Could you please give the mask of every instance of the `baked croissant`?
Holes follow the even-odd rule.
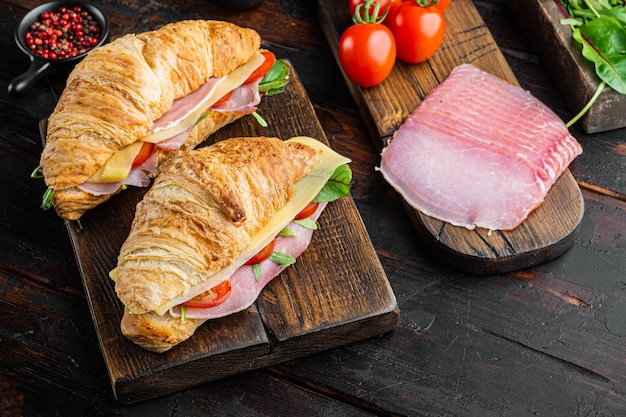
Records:
[[[234,138],[188,152],[171,162],[156,179],[152,187],[137,206],[130,232],[120,251],[117,267],[111,275],[115,280],[115,292],[126,307],[121,326],[123,334],[141,346],[153,351],[163,351],[188,338],[204,320],[188,319],[183,321],[166,313],[162,315],[153,312],[169,301],[189,292],[196,286],[234,262],[248,246],[257,232],[266,225],[272,216],[292,198],[294,183],[307,174],[318,158],[315,149],[297,141],[283,141],[276,138]]]
[[[234,138],[195,150],[190,150],[168,164],[138,205],[128,238],[121,247],[117,267],[109,274],[115,282],[116,293],[125,306],[121,326],[122,334],[143,348],[157,352],[163,352],[192,336],[196,329],[207,320],[223,317],[244,310],[254,303],[266,284],[297,258],[309,245],[318,218],[328,202],[340,198],[349,192],[350,172],[346,164],[350,161],[315,139],[307,137],[295,137],[283,142],[279,138]]]
[[[264,60],[259,51],[260,37],[255,31],[225,22],[213,21],[181,21],[150,32],[126,35],[94,50],[72,71],[57,105],[49,119],[46,142],[40,161],[40,167],[49,188],[53,190],[52,204],[61,217],[72,220],[79,218],[85,211],[98,205],[123,188],[118,186],[113,192],[93,192],[80,188],[117,153],[157,131],[155,123],[172,108],[174,101],[195,92],[212,80],[228,76],[252,61],[257,65]],[[164,162],[177,154],[195,146],[221,127],[254,110],[254,107],[239,112],[210,112],[188,131],[189,136],[178,150],[161,150],[159,145],[151,160],[152,166],[145,175],[152,178]]]

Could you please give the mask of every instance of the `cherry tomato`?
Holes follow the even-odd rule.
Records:
[[[139,152],[135,158],[132,163],[132,168],[134,168],[140,165],[148,159],[151,155],[153,151],[155,145],[153,143],[145,142],[144,142]]]
[[[412,64],[423,62],[430,58],[438,50],[442,43],[445,35],[446,27],[446,23],[442,12],[437,8],[432,6],[428,7],[424,7],[417,4],[413,1],[404,1],[397,9],[392,20],[388,21],[388,25],[396,41],[397,49],[397,57],[403,61]]]
[[[394,17],[397,12],[398,7],[402,4],[404,0],[390,0],[390,6],[387,15],[384,20],[383,23],[388,26],[388,22]]]
[[[387,11],[387,7],[389,7],[389,12],[391,12],[391,9],[395,7],[400,4],[403,0],[375,0],[373,4],[369,7],[368,12],[370,16],[374,13],[375,7],[378,2],[379,6],[378,16],[382,16]],[[365,6],[366,0],[348,0],[348,4],[349,8],[350,16],[354,16],[356,11],[357,6],[361,4]],[[364,18],[363,9],[361,9],[361,18]],[[383,22],[388,18],[386,16]]]
[[[231,91],[227,93],[221,98],[216,102],[212,105],[215,106],[225,103],[232,96],[233,92],[234,91]]]
[[[396,57],[396,44],[390,29],[381,24],[371,23],[363,23],[350,26],[341,36],[338,48],[340,64],[350,80],[363,87],[370,87],[378,84],[385,80],[393,68]]]
[[[442,13],[446,11],[450,4],[451,0],[439,0],[437,4],[434,7],[438,8]]]
[[[232,289],[231,284],[229,280],[226,280],[207,291],[184,303],[182,305],[189,307],[202,308],[207,308],[214,307],[222,303],[230,296]]]
[[[311,202],[299,213],[295,216],[295,220],[300,220],[305,219],[313,215],[316,211],[319,205],[319,203],[315,202]]]
[[[266,259],[270,257],[274,250],[275,242],[275,240],[272,240],[272,241],[246,262],[245,265],[252,265],[260,263]]]
[[[269,51],[265,50],[260,53],[265,57],[265,61],[256,69],[254,71],[248,78],[244,83],[244,84],[252,82],[257,80],[263,77],[271,68],[274,64],[276,60],[275,55]]]

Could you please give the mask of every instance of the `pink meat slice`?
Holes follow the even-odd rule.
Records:
[[[209,308],[186,308],[186,317],[198,319],[213,319],[223,317],[243,310],[251,306],[256,300],[265,286],[274,278],[280,274],[286,267],[275,263],[268,258],[260,263],[260,278],[256,280],[251,266],[243,265],[230,277],[231,289],[231,294],[222,304]],[[296,258],[306,250],[312,240],[313,230],[292,222],[286,227],[292,229],[296,232],[295,236],[276,237],[274,251],[286,253]],[[311,220],[317,220],[327,204],[321,203],[315,213],[311,216]],[[170,314],[176,317],[180,317],[180,305],[170,309]]]
[[[405,199],[411,206],[425,214],[449,223],[467,228],[482,227],[491,230],[510,230],[522,223],[532,211],[541,204],[551,187],[575,157],[582,153],[582,148],[557,115],[529,93],[469,64],[463,64],[452,71],[446,80],[433,90],[400,127],[387,147],[383,150],[380,170],[384,177]]]

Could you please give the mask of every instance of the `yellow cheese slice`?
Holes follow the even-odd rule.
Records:
[[[202,101],[197,104],[190,113],[166,127],[155,131],[141,138],[141,141],[153,143],[157,143],[172,137],[180,133],[193,126],[200,118],[207,109],[208,109],[226,94],[243,84],[252,73],[263,63],[265,59],[261,53],[257,52],[250,61],[238,67],[232,72],[219,81],[213,92]]]
[[[319,141],[309,137],[300,136],[289,139],[288,141],[296,141],[312,147],[316,150],[318,158],[317,164],[313,167],[307,175],[295,183],[293,196],[270,220],[252,240],[246,249],[232,263],[201,283],[189,288],[187,292],[161,305],[155,312],[162,315],[172,307],[182,303],[212,288],[231,276],[241,266],[261,249],[274,239],[281,230],[286,227],[303,208],[314,199],[329,179],[337,167],[349,163],[351,160],[339,154]],[[113,280],[117,275],[117,268],[109,273]]]
[[[87,182],[100,183],[107,183],[121,181],[126,179],[131,170],[133,161],[140,151],[143,145],[143,142],[136,142],[127,146],[126,146],[109,158],[106,163],[102,166],[93,174],[88,178]]]

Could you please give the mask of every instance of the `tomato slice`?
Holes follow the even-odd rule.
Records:
[[[256,69],[254,71],[248,78],[244,83],[244,84],[252,82],[257,80],[261,78],[271,69],[274,64],[276,60],[275,55],[271,52],[266,50],[261,52],[264,57],[265,57],[265,61]]]
[[[153,143],[145,142],[144,142],[139,152],[135,158],[132,163],[132,168],[134,168],[140,165],[148,159],[151,155],[153,151],[155,145]]]
[[[232,289],[231,284],[229,280],[225,280],[220,284],[184,303],[181,305],[194,308],[207,308],[214,307],[222,303],[230,296]]]
[[[315,202],[310,202],[301,212],[296,215],[294,219],[296,220],[300,220],[305,219],[313,215],[317,209],[319,205],[319,203]]]
[[[212,105],[215,106],[216,106],[224,103],[229,100],[233,93],[232,89],[231,91],[227,93],[221,98],[216,102]]]
[[[269,257],[273,253],[275,244],[275,240],[272,240],[272,241],[246,262],[245,265],[252,265],[260,263]]]

